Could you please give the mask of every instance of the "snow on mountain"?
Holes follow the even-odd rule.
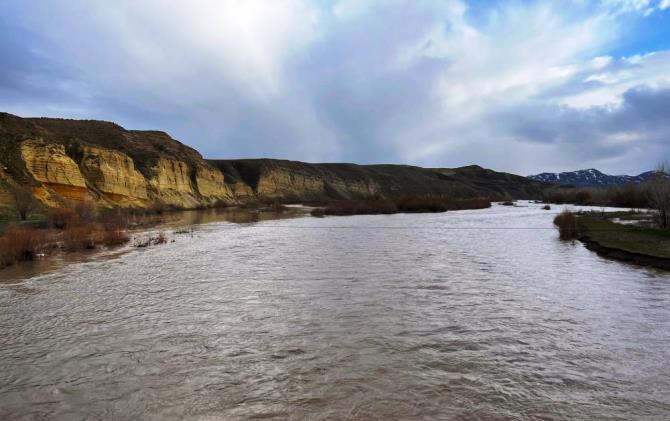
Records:
[[[528,176],[528,178],[533,180],[563,185],[569,185],[581,187],[597,187],[616,186],[630,184],[638,184],[648,180],[656,173],[652,171],[645,172],[635,176],[623,175],[611,175],[605,174],[595,169],[586,169],[571,172],[551,173],[544,173]]]

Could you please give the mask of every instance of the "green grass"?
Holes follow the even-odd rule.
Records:
[[[602,246],[650,256],[665,258],[670,258],[670,231],[657,229],[618,224],[604,218],[595,216],[583,216],[578,218],[578,229],[580,235],[585,235]]]
[[[14,225],[29,226],[35,228],[40,228],[45,226],[47,219],[45,213],[41,210],[30,213],[26,221],[20,221],[16,212],[13,208],[5,207],[0,207],[0,235],[2,235],[8,226]]]

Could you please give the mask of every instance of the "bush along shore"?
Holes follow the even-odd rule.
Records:
[[[565,211],[556,217],[555,221],[561,240],[570,240],[577,239],[589,249],[604,257],[639,265],[661,269],[670,270],[670,231],[650,224],[640,224],[639,222],[650,221],[640,217],[647,215],[634,212],[621,212],[607,213],[597,212],[575,213]],[[626,220],[630,223],[619,223]]]
[[[138,223],[138,215],[130,213],[124,213],[118,210],[110,211],[99,211],[92,202],[80,202],[67,207],[55,208],[48,211],[39,224],[21,224],[17,223],[8,225],[0,237],[0,269],[20,262],[31,261],[46,255],[64,251],[69,252],[116,247],[130,242],[131,238],[128,232],[131,226],[146,225],[151,225],[151,218],[146,219],[143,223]],[[136,241],[133,245],[137,247],[144,247],[167,242],[165,234],[161,232],[155,237]]]
[[[355,201],[351,200],[343,201],[335,201],[316,208],[311,211],[311,215],[319,217],[330,215],[362,215],[385,214],[408,213],[433,213],[460,210],[489,208],[491,204],[490,200],[486,199],[462,199],[410,197],[406,197],[395,199],[376,199]]]

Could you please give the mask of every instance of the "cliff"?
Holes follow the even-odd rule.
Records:
[[[0,158],[5,176],[0,181],[0,192],[15,184],[30,186],[38,198],[47,206],[58,206],[68,201],[95,200],[100,206],[142,208],[168,206],[179,208],[190,208],[237,203],[226,183],[222,173],[203,159],[197,151],[182,144],[165,133],[154,131],[131,131],[109,122],[37,118],[24,118],[2,113],[0,117]],[[7,201],[6,195],[0,195],[0,199]]]
[[[270,159],[244,160],[205,160],[197,151],[159,131],[132,131],[110,122],[19,117],[0,112],[0,205],[11,205],[10,186],[28,185],[45,206],[58,206],[71,201],[93,200],[101,206],[144,208],[165,206],[191,208],[252,202],[282,201],[287,202],[410,196],[443,196],[459,198],[486,197],[496,200],[507,197],[522,198],[536,198],[542,195],[544,184],[515,175],[497,172],[474,166],[453,169],[427,168],[399,165],[316,164]]]
[[[244,194],[280,201],[363,199],[373,197],[392,197],[413,196],[466,198],[486,197],[495,200],[506,198],[541,198],[546,185],[532,181],[521,176],[493,171],[476,166],[456,168],[425,168],[403,165],[360,165],[344,163],[315,164],[291,161],[266,159],[244,160],[209,160],[211,164],[222,171],[228,184],[236,183],[245,186]]]

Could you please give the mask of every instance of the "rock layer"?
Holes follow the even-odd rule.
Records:
[[[8,185],[29,184],[38,198],[47,206],[57,206],[67,200],[95,199],[100,206],[198,208],[212,205],[278,201],[287,202],[320,201],[410,196],[468,198],[540,198],[545,185],[522,177],[488,170],[475,166],[452,169],[435,169],[396,165],[318,164],[269,159],[249,160],[206,160],[195,150],[173,139],[164,132],[127,130],[111,122],[50,119],[27,119],[0,112],[0,160],[3,176],[0,180],[0,191],[6,191]],[[5,193],[0,199],[7,202]]]
[[[122,153],[108,149],[93,147],[85,147],[80,166],[83,174],[90,184],[114,202],[125,205],[136,205],[141,206],[148,198],[146,181],[140,172],[136,169],[132,158]]]
[[[26,167],[35,180],[43,183],[65,198],[76,200],[85,200],[88,196],[85,180],[80,171],[79,167],[65,152],[64,146],[60,144],[47,143],[40,140],[29,140],[22,143],[20,148],[22,157]]]

